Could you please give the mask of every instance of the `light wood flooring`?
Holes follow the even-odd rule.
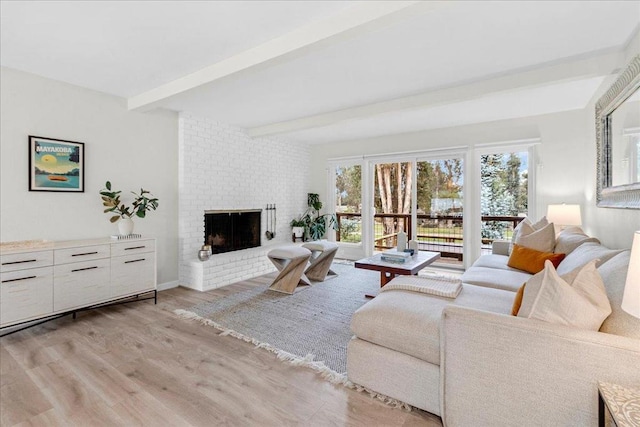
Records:
[[[275,426],[288,425],[323,426],[441,426],[440,418],[422,411],[407,411],[391,408],[365,394],[328,383],[311,370],[283,363],[273,354],[231,337],[221,335],[213,328],[177,318],[172,312],[176,308],[188,308],[202,301],[255,286],[266,286],[265,279],[258,278],[204,293],[178,288],[159,293],[158,305],[149,300],[82,313],[74,321],[70,316],[0,338],[0,425],[5,426],[105,426],[112,425],[135,426]]]

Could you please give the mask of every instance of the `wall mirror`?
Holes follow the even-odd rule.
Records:
[[[640,209],[640,55],[636,55],[630,63],[607,92],[600,98],[595,107],[596,117],[597,166],[597,206],[604,207]]]

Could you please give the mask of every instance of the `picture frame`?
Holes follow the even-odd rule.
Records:
[[[84,143],[58,139],[29,135],[29,191],[74,192],[84,192]]]

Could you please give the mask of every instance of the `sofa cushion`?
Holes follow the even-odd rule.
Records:
[[[520,286],[528,280],[532,275],[523,271],[515,269],[506,270],[487,267],[478,267],[474,265],[465,271],[461,278],[463,282],[479,286],[505,290],[513,292],[517,292]]]
[[[509,256],[496,254],[485,254],[487,255],[482,255],[473,263],[473,267],[485,267],[511,271],[520,271],[507,265]]]
[[[596,331],[600,329],[603,322],[612,311],[604,286],[603,281],[595,266],[596,260],[592,261],[565,276],[560,277],[550,261],[545,262],[544,270],[530,279],[525,288],[521,307],[518,313],[518,317],[524,317]]]
[[[457,298],[453,299],[406,291],[397,290],[381,293],[354,313],[351,324],[351,330],[360,339],[425,360],[436,365],[440,365],[440,350],[439,327],[442,312],[445,307],[452,304],[509,315],[515,293],[506,291],[463,284],[463,288]]]
[[[526,234],[530,234],[532,227],[533,231],[540,229],[549,224],[546,216],[545,216],[535,223],[534,223],[527,217],[518,224],[515,228],[513,232],[511,242],[510,241],[509,254],[510,254],[517,239],[521,232],[523,228],[527,228]]]
[[[515,244],[508,261],[508,266],[517,269],[533,274],[540,272],[544,267],[545,261],[549,260],[556,268],[566,255],[562,253],[542,252]]]
[[[612,312],[602,325],[599,331],[607,333],[640,339],[640,319],[634,317],[622,310],[621,305],[623,296],[630,256],[630,251],[625,251],[613,257],[598,269],[602,277],[605,284],[605,288],[611,304]]]
[[[551,223],[537,230],[525,223],[520,230],[514,242],[516,244],[543,252],[553,252],[555,245],[555,229],[553,224]]]
[[[569,254],[579,246],[584,243],[590,242],[597,243],[601,243],[597,238],[586,235],[580,227],[569,227],[560,232],[560,233],[556,238],[556,244],[554,252],[559,253]]]
[[[563,275],[582,266],[595,259],[599,259],[596,265],[598,268],[614,256],[623,251],[621,250],[617,250],[609,249],[599,244],[592,242],[588,242],[582,244],[565,257],[565,258],[557,268],[558,274]]]

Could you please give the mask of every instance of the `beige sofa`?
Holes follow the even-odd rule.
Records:
[[[494,426],[597,425],[597,380],[627,385],[640,384],[640,321],[620,309],[630,252],[607,249],[586,236],[579,245],[571,245],[571,251],[558,267],[558,273],[563,274],[596,258],[601,260],[598,269],[605,283],[613,312],[604,322],[599,332],[581,330],[510,315],[516,290],[532,275],[507,267],[506,246],[496,245],[494,254],[482,256],[463,275],[463,290],[455,300],[406,291],[385,292],[363,306],[354,314],[351,326],[354,336],[348,346],[347,375],[352,382],[440,416],[446,426],[490,425]]]

